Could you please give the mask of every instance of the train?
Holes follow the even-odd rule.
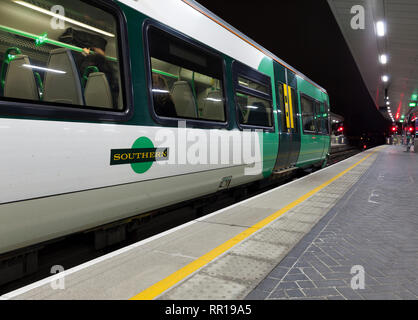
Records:
[[[330,101],[325,89],[193,0],[0,0],[0,256],[4,256],[64,236],[95,229],[157,209],[275,177],[298,168],[325,167],[330,151]]]

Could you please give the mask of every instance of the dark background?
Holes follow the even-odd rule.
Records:
[[[202,5],[298,70],[327,90],[330,99],[331,111],[345,117],[345,129],[348,136],[358,137],[364,135],[372,136],[380,140],[389,129],[390,122],[386,120],[377,109],[364,83],[360,73],[329,6],[325,0],[296,0],[256,1],[247,2],[227,0],[196,0]]]

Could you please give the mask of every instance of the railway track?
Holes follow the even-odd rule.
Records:
[[[361,152],[357,147],[346,145],[332,145],[331,147],[331,151],[329,160],[327,165],[331,165],[335,163],[343,160],[352,156],[353,156],[358,153]]]

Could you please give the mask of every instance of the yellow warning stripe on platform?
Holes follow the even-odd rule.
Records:
[[[373,151],[368,155],[363,158],[356,163],[326,182],[307,193],[288,205],[252,226],[232,238],[209,252],[158,282],[131,298],[130,300],[152,300],[206,265],[236,245],[244,240],[257,231],[269,224],[288,211],[304,201],[339,178],[367,159],[373,154],[380,149],[380,148]]]

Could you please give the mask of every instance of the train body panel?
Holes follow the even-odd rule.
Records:
[[[261,177],[242,175],[243,167],[235,167],[170,177],[84,191],[4,204],[0,205],[0,253],[8,252],[17,249],[73,233],[85,231],[85,230],[137,215],[141,212],[146,212],[212,193],[217,191],[222,177],[230,176],[239,177],[231,181],[231,187],[252,181]]]
[[[103,124],[7,119],[0,119],[2,156],[0,160],[2,171],[0,204],[86,190],[189,174],[231,167],[241,167],[240,174],[236,177],[247,176],[252,180],[261,177],[262,159],[259,133],[245,133],[235,130],[208,130],[189,128],[168,128]],[[120,154],[120,161],[127,157],[136,158],[146,156],[129,153],[129,149],[141,148],[133,145],[137,142],[141,143],[141,138],[151,142],[153,149],[167,151],[167,160],[148,162],[149,168],[134,170],[143,163],[124,164],[112,163],[112,149],[114,155]],[[249,169],[254,166],[260,167],[260,173],[254,177],[245,173],[245,168]],[[233,140],[240,146],[253,146],[254,150],[234,149]],[[255,160],[247,165],[243,159],[244,151]],[[190,190],[195,187],[190,184]],[[222,182],[220,177],[218,183]]]

